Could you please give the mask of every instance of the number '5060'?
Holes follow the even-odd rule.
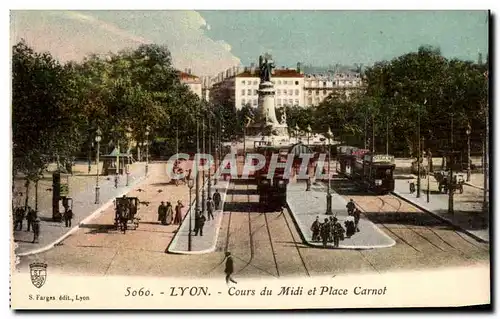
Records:
[[[145,290],[145,288],[143,287],[137,290],[138,289],[132,289],[131,287],[127,287],[125,295],[125,297],[130,296],[141,296],[139,297],[146,296],[151,296],[151,292],[149,290]]]

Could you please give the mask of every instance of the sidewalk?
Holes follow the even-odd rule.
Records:
[[[447,194],[442,193],[438,193],[437,183],[431,177],[429,201],[427,203],[427,184],[426,180],[422,180],[422,189],[420,198],[416,198],[416,193],[410,195],[409,188],[408,179],[395,179],[395,190],[393,193],[397,196],[444,221],[453,225],[459,228],[471,236],[480,241],[489,242],[489,230],[485,225],[487,221],[481,209],[481,202],[479,199],[475,201],[471,201],[469,195],[470,190],[467,190],[468,185],[464,187],[464,194],[456,194],[454,202],[454,214],[451,216],[448,212],[448,202],[449,198]],[[478,196],[473,194],[472,199]]]
[[[310,191],[305,191],[306,187],[305,182],[291,182],[287,188],[287,200],[291,213],[300,232],[303,240],[308,245],[316,247],[323,247],[321,242],[311,242],[312,235],[311,226],[318,215],[321,223],[330,215],[326,215],[326,194],[327,186],[322,183],[313,184]],[[362,217],[359,222],[359,226],[360,232],[355,233],[351,238],[346,238],[340,242],[339,248],[348,249],[362,249],[385,248],[395,245],[395,241],[378,228],[374,223]],[[332,211],[344,228],[344,222],[347,216],[346,203],[344,198],[331,189],[332,199]],[[327,243],[328,247],[333,248],[333,243]]]
[[[95,205],[95,193],[96,175],[75,175],[69,177],[69,195],[73,200],[73,214],[72,227],[65,227],[64,221],[60,223],[52,221],[52,192],[47,191],[52,187],[51,178],[42,180],[39,184],[38,207],[38,215],[41,219],[39,241],[38,243],[32,243],[33,237],[33,231],[27,232],[27,223],[25,219],[23,222],[23,230],[14,231],[14,240],[17,245],[15,252],[18,255],[24,255],[38,252],[46,247],[50,247],[57,241],[70,232],[89,216],[98,211],[104,210],[107,206],[111,205],[114,198],[122,195],[128,192],[144,180],[145,174],[145,167],[144,163],[135,163],[131,168],[131,172],[129,176],[129,187],[126,186],[126,175],[120,175],[119,186],[114,188],[114,176],[101,176],[99,180],[100,190],[100,203]],[[34,192],[33,190],[30,194],[30,204],[34,209]]]
[[[169,253],[178,254],[203,254],[215,251],[219,232],[223,217],[223,211],[226,195],[230,180],[218,180],[217,185],[213,185],[212,181],[212,195],[216,188],[221,195],[221,200],[220,209],[214,212],[214,220],[206,221],[203,230],[203,236],[194,236],[194,231],[191,236],[192,242],[191,251],[188,251],[189,231],[189,208],[188,208],[181,225],[171,242],[167,250]],[[194,228],[194,221],[195,215],[193,210],[191,224],[193,230]],[[191,202],[193,208],[195,204],[195,196],[193,193],[192,204]],[[201,189],[200,191],[200,201],[201,199]],[[205,190],[208,188],[205,185]]]

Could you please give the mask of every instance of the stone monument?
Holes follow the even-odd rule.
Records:
[[[289,139],[286,121],[286,115],[283,114],[281,122],[277,120],[275,109],[275,92],[274,85],[271,81],[272,71],[275,66],[271,56],[267,54],[264,56],[259,56],[259,63],[260,83],[258,91],[258,106],[257,113],[251,124],[248,127],[248,134],[251,136],[258,136],[263,137],[270,141],[275,141]]]

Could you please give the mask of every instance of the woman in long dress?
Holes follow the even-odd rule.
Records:
[[[173,211],[172,206],[170,202],[167,202],[166,207],[166,213],[164,222],[166,226],[172,223],[173,213]]]
[[[175,213],[174,224],[181,224],[182,218],[182,208],[184,207],[181,202],[180,199],[177,203],[177,206],[175,208]]]

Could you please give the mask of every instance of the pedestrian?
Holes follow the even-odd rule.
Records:
[[[320,233],[321,225],[319,221],[319,216],[317,216],[311,227],[312,235],[312,241],[319,241],[320,239]]]
[[[40,230],[40,218],[36,217],[33,224],[33,229],[34,237],[32,243],[38,243],[39,236]]]
[[[19,230],[22,230],[23,226],[23,222],[25,215],[25,209],[21,207],[18,207],[15,211],[14,215],[15,221],[14,229],[15,231],[18,227],[19,225]]]
[[[334,247],[338,248],[339,246],[339,242],[342,240],[344,240],[344,235],[345,231],[342,226],[338,221],[337,218],[335,218],[333,219],[334,223]]]
[[[208,197],[207,204],[207,220],[213,220],[214,218],[213,213],[214,209],[214,205],[213,201],[209,198]]]
[[[166,207],[165,221],[165,225],[168,225],[172,223],[173,215],[173,211],[172,206],[170,202],[167,202]]]
[[[346,229],[345,233],[347,238],[350,238],[355,232],[355,226],[354,219],[351,215],[350,217],[348,217],[344,223]]]
[[[329,222],[328,218],[325,218],[324,221],[321,226],[320,233],[324,249],[325,248],[326,248],[330,232],[329,223]]]
[[[311,187],[311,177],[309,176],[306,181],[306,191],[310,191]]]
[[[197,216],[195,219],[195,232],[194,236],[198,236],[198,231],[200,234],[200,236],[203,236],[203,228],[206,220],[205,216],[201,213],[197,215]]]
[[[175,208],[175,213],[174,224],[180,225],[182,220],[182,209],[184,206],[179,199]]]
[[[66,209],[64,213],[65,227],[71,227],[73,215],[72,209]]]
[[[218,210],[220,209],[221,198],[221,194],[219,192],[217,188],[215,192],[213,195],[213,201],[215,205],[215,209]]]
[[[334,242],[334,237],[335,223],[336,217],[330,216],[329,219],[329,235],[328,242]]]
[[[229,284],[229,280],[230,281],[236,284],[237,283],[231,276],[234,271],[234,266],[232,257],[230,252],[226,252],[225,255],[226,262],[225,265],[226,283]]]
[[[354,225],[357,233],[358,231],[359,233],[359,228],[358,226],[360,218],[360,213],[361,213],[359,209],[357,208],[356,208],[353,213],[354,221]]]
[[[166,207],[164,202],[163,200],[158,208],[158,216],[157,221],[164,225],[166,224]]]
[[[355,208],[355,204],[353,200],[354,199],[349,199],[351,200],[347,203],[346,207],[348,211],[348,215],[352,215],[353,212]]]
[[[34,220],[36,217],[36,211],[30,208],[29,207],[28,212],[26,217],[27,221],[27,231],[29,232],[33,225]]]
[[[130,210],[129,203],[127,202],[123,204],[122,208],[122,212],[120,217],[120,221],[122,226],[122,230],[124,234],[126,233],[128,221],[130,216]]]

